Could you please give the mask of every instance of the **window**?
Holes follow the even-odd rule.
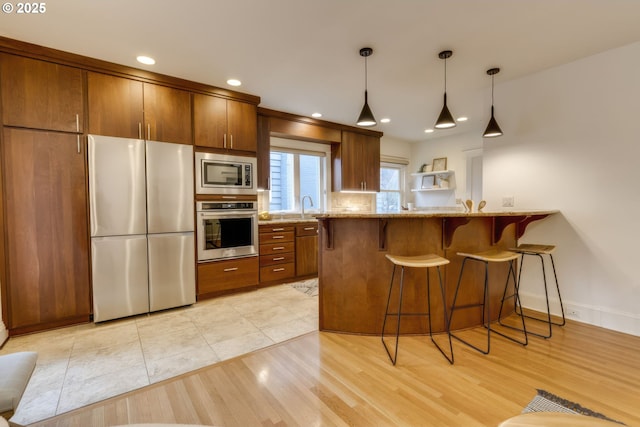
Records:
[[[311,200],[306,199],[304,207],[307,212],[313,210],[324,210],[326,189],[326,153],[293,149],[285,147],[273,146],[270,153],[270,168],[271,186],[269,206],[269,211],[292,212],[301,212],[301,197],[310,196]]]
[[[400,212],[403,201],[403,191],[405,178],[406,166],[403,164],[385,162],[381,162],[380,173],[380,191],[376,197],[377,212]]]

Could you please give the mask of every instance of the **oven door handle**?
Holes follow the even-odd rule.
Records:
[[[250,218],[257,217],[257,210],[253,211],[232,211],[210,212],[201,212],[203,211],[198,212],[200,217],[204,219],[226,218],[230,217],[237,218]]]

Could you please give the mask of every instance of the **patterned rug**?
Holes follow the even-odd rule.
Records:
[[[292,283],[291,285],[293,288],[310,296],[318,296],[318,278],[306,280]]]
[[[556,412],[578,414],[590,416],[624,425],[621,421],[614,420],[604,415],[583,407],[577,403],[569,401],[544,390],[537,389],[537,393],[538,393],[522,412],[523,413],[536,412]]]

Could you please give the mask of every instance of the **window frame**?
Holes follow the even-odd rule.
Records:
[[[290,214],[301,213],[301,207],[300,203],[302,195],[300,194],[299,163],[300,160],[299,155],[308,155],[320,157],[320,175],[319,179],[322,184],[320,190],[320,200],[314,200],[314,206],[305,208],[305,212],[321,212],[329,209],[328,200],[328,194],[330,190],[331,164],[331,146],[327,144],[275,137],[271,137],[269,154],[273,151],[291,154],[295,155],[294,160],[294,205],[292,210],[270,211],[277,214]],[[269,199],[269,205],[271,200],[271,194]]]
[[[406,205],[406,192],[407,172],[408,162],[404,160],[400,160],[382,159],[380,163],[380,172],[381,174],[383,169],[394,169],[399,170],[399,177],[398,190],[382,190],[382,184],[379,193],[399,193],[400,197],[400,205],[398,211],[401,211],[402,207]],[[377,195],[375,199],[376,207],[376,211],[379,212],[378,199]]]

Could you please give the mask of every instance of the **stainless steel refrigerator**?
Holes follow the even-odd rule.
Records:
[[[88,148],[92,269],[94,321],[97,322],[191,304],[195,302],[194,207],[193,196],[193,147],[188,145],[101,136],[89,135]]]

